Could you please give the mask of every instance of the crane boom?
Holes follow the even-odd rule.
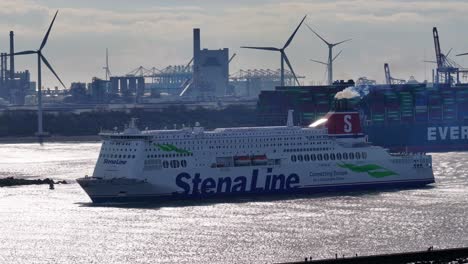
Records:
[[[442,68],[443,66],[443,56],[441,51],[439,39],[438,32],[436,27],[433,27],[433,35],[435,48],[436,58],[438,68]]]
[[[391,79],[390,71],[388,63],[385,63],[384,65],[385,77],[386,83],[387,85],[391,85],[392,84]]]

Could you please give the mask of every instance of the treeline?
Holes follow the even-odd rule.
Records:
[[[200,108],[193,110],[188,110],[182,106],[171,106],[159,112],[151,112],[138,109],[132,109],[127,112],[115,111],[86,112],[79,114],[70,113],[66,112],[58,114],[44,114],[44,130],[54,135],[70,136],[95,135],[102,130],[112,130],[116,127],[121,131],[131,118],[138,118],[137,124],[140,129],[161,129],[165,127],[172,129],[175,123],[179,129],[184,124],[187,126],[193,126],[197,121],[206,128],[227,127],[252,126],[256,124],[256,114],[255,110],[240,106],[234,106],[228,107],[222,110],[211,110]],[[33,136],[37,129],[37,113],[34,111],[5,111],[0,116],[0,137],[11,136]]]

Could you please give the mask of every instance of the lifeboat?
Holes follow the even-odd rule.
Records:
[[[234,164],[238,166],[243,166],[250,165],[251,163],[251,158],[248,156],[237,156],[235,157],[234,158]]]
[[[252,163],[255,165],[263,165],[267,164],[267,162],[268,160],[266,155],[257,155],[252,157]]]

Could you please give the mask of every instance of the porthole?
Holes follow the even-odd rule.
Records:
[[[324,160],[329,160],[329,155],[330,154],[326,153],[324,155]]]
[[[349,159],[354,159],[354,153],[350,152],[352,153],[349,153]]]
[[[185,167],[184,168],[188,165],[187,164],[186,160],[182,160],[181,163],[181,167]]]
[[[317,156],[317,160],[321,161],[323,158],[322,159],[322,154],[318,154]]]
[[[303,160],[303,156],[302,155],[298,155],[298,160],[302,162]]]
[[[296,162],[296,156],[294,155],[291,156],[291,161],[294,162]]]
[[[336,154],[337,160],[341,160],[342,158],[342,157],[341,153],[338,153]]]
[[[305,154],[304,156],[304,160],[307,161],[311,160],[310,159],[309,154]]]
[[[343,153],[343,159],[346,160],[348,159],[348,154],[347,153]]]
[[[164,168],[168,168],[169,166],[169,162],[167,161],[163,161],[163,166]]]
[[[330,159],[333,160],[335,160],[335,153],[331,153],[330,155]]]
[[[316,159],[316,155],[315,154],[311,154],[311,157],[310,157],[312,161],[315,161]]]

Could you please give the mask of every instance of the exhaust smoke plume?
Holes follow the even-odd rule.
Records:
[[[369,92],[369,87],[367,86],[351,86],[353,87],[348,87],[345,89],[339,92],[335,95],[335,99],[350,99],[355,98],[357,97],[362,98],[368,94]]]

